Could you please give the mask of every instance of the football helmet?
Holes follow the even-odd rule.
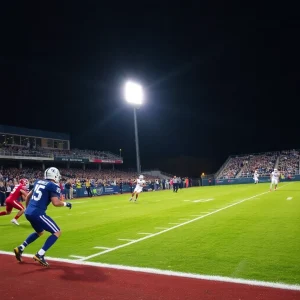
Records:
[[[48,179],[53,180],[57,183],[59,183],[59,182],[61,178],[61,177],[60,173],[58,169],[54,167],[53,167],[46,169],[44,173],[44,179]]]
[[[142,176],[141,174],[139,177],[140,180],[143,180],[144,178],[143,174]]]
[[[20,179],[19,183],[24,186],[27,186],[29,183],[27,179],[23,178],[24,179]]]

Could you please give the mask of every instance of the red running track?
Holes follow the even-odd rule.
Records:
[[[50,261],[50,268],[44,268],[29,258],[24,258],[24,263],[18,263],[13,256],[0,255],[0,300],[16,299],[25,300],[90,300],[163,300],[167,299],[174,300],[258,300],[300,300],[300,291],[295,291],[263,287],[232,283],[194,279],[121,270],[109,269],[91,266],[70,264]]]

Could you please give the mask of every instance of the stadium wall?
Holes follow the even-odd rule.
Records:
[[[211,182],[209,185],[209,178],[202,178],[202,184],[203,186],[216,185],[221,185],[240,184],[245,184],[252,183],[254,182],[252,177],[248,177],[246,178],[242,178],[222,179],[217,179],[211,178]],[[300,181],[300,175],[295,175],[291,177],[279,180],[282,182],[289,181]],[[270,177],[260,177],[259,180],[260,183],[270,182]]]

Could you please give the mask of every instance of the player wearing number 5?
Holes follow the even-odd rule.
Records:
[[[61,233],[60,229],[53,219],[49,217],[46,213],[47,208],[51,201],[54,206],[59,207],[65,206],[70,208],[72,207],[71,203],[60,201],[60,190],[59,183],[61,176],[59,170],[53,167],[50,167],[44,173],[44,180],[39,180],[35,182],[34,187],[29,193],[26,198],[26,204],[25,217],[30,223],[35,232],[30,234],[22,244],[14,249],[15,256],[18,261],[22,263],[22,254],[25,248],[43,234],[45,230],[51,233],[42,248],[34,255],[33,259],[38,262],[43,266],[48,267],[49,265],[45,259],[44,256],[46,252],[57,240],[60,237]]]

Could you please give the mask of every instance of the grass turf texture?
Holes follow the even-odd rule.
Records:
[[[181,190],[176,194],[170,191],[142,193],[137,204],[128,201],[129,195],[106,196],[75,200],[72,210],[49,206],[48,213],[62,229],[62,235],[54,247],[47,252],[48,257],[70,258],[70,255],[87,256],[103,251],[94,246],[115,247],[128,242],[118,239],[139,239],[145,236],[138,233],[155,233],[163,230],[156,227],[169,228],[177,225],[168,223],[181,223],[197,218],[193,215],[203,215],[250,197],[266,192],[266,193],[183,226],[117,250],[92,258],[91,261],[161,269],[211,275],[217,275],[249,279],[300,284],[300,183],[280,183],[281,188],[275,192],[268,192],[269,184],[236,185],[194,188]],[[11,216],[0,217],[0,229],[1,233],[0,250],[10,251],[22,242],[32,230],[30,225],[23,216],[20,220],[20,226],[9,224],[15,211]],[[42,245],[49,234],[45,233],[40,239],[26,248],[26,253],[35,253]],[[215,199],[207,202],[193,202],[193,200],[208,199]],[[292,196],[292,200],[286,199]]]

